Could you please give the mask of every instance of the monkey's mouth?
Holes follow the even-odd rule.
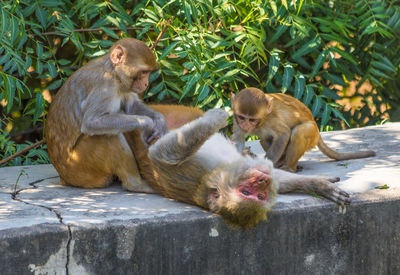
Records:
[[[261,167],[256,167],[258,168],[253,168],[249,170],[246,174],[246,178],[241,181],[236,189],[236,191],[240,198],[253,201],[261,204],[265,204],[268,202],[269,188],[272,179],[269,174],[269,169]]]

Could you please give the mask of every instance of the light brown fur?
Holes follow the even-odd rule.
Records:
[[[239,148],[243,147],[245,134],[244,129],[250,134],[258,135],[261,144],[266,153],[266,157],[272,160],[276,167],[295,172],[298,161],[306,151],[310,150],[316,146],[326,155],[331,158],[338,160],[361,158],[375,156],[375,152],[371,151],[367,151],[346,153],[339,153],[329,148],[323,141],[321,137],[316,123],[310,110],[301,102],[295,98],[285,94],[277,93],[264,94],[263,92],[255,88],[247,88],[240,91],[238,95],[232,97],[232,107],[235,114],[234,125],[234,132],[232,139],[237,143]],[[247,119],[254,119],[259,122],[255,125],[250,125]],[[239,121],[238,116],[244,116],[247,120]]]
[[[117,176],[125,189],[133,191],[154,192],[140,177],[133,154],[122,133],[128,131],[137,129],[145,132],[152,138],[160,135],[167,130],[164,118],[140,102],[136,93],[141,93],[147,88],[149,75],[151,71],[158,69],[154,53],[142,42],[128,37],[117,42],[111,47],[109,54],[90,62],[74,73],[64,84],[58,92],[51,105],[46,122],[45,133],[49,156],[60,177],[61,184],[87,188],[100,188],[109,185]]]
[[[249,228],[266,219],[268,210],[273,206],[278,189],[279,182],[279,193],[296,192],[313,192],[323,196],[341,205],[350,203],[349,195],[338,188],[332,183],[340,180],[335,177],[313,176],[302,176],[293,174],[277,169],[272,169],[270,161],[241,155],[237,152],[230,142],[220,136],[212,134],[217,130],[226,125],[227,114],[221,110],[210,110],[202,117],[167,134],[151,146],[149,152],[146,145],[137,133],[125,133],[126,139],[130,145],[138,163],[140,174],[153,189],[165,196],[187,203],[196,205],[219,214],[229,223],[237,227]],[[253,194],[262,195],[266,198],[260,201],[254,196],[249,199]],[[164,112],[170,109],[166,108]]]

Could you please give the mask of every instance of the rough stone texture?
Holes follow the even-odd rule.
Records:
[[[103,189],[93,190],[63,187],[58,184],[57,174],[51,165],[0,168],[0,274],[400,274],[400,123],[389,123],[384,125],[344,131],[323,133],[324,140],[331,146],[339,151],[374,149],[378,155],[373,158],[334,162],[315,149],[306,154],[299,164],[303,166],[302,174],[328,174],[340,176],[342,180],[339,184],[342,188],[353,193],[353,204],[343,209],[328,201],[302,194],[280,195],[276,206],[270,213],[267,221],[248,231],[237,231],[226,225],[219,216],[211,214],[196,207],[173,201],[156,195],[136,194],[123,191],[119,185]],[[262,153],[258,142],[251,142],[251,146],[255,152]],[[380,190],[374,188],[385,184],[391,188]]]

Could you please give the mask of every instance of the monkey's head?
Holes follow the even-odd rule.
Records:
[[[209,184],[213,185],[209,194],[208,201],[210,210],[222,216],[230,224],[244,228],[249,228],[266,219],[267,213],[275,203],[278,186],[273,174],[272,164],[269,160],[251,159],[249,156],[248,161],[245,165],[237,163],[230,164],[229,167],[217,169],[210,178]]]
[[[273,104],[272,99],[268,99],[262,91],[256,88],[246,88],[241,90],[237,95],[231,94],[231,101],[232,107],[234,114],[234,119],[237,124],[241,130],[245,133],[250,133],[257,128],[263,124],[267,115],[272,111],[272,106]]]
[[[144,92],[147,88],[149,83],[148,80],[151,72],[158,70],[159,67],[157,63],[155,55],[151,49],[143,42],[133,38],[125,38],[116,42],[111,48],[109,53],[109,57],[116,76],[119,81],[120,91],[134,92],[140,94]]]

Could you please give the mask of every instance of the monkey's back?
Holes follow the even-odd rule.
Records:
[[[52,100],[47,117],[45,125],[45,135],[49,157],[56,169],[59,173],[67,168],[66,165],[68,160],[71,156],[73,148],[77,143],[82,133],[81,131],[82,119],[83,116],[81,108],[83,103],[93,87],[90,87],[93,77],[102,77],[98,75],[103,67],[104,57],[103,57],[90,62],[72,74],[59,90]],[[87,71],[93,72],[91,75]]]
[[[311,122],[315,123],[314,119],[310,110],[306,105],[292,96],[280,93],[272,93],[266,95],[276,99],[273,102],[273,111],[274,115],[282,119],[290,125],[287,126],[292,127],[301,123],[306,122]]]

